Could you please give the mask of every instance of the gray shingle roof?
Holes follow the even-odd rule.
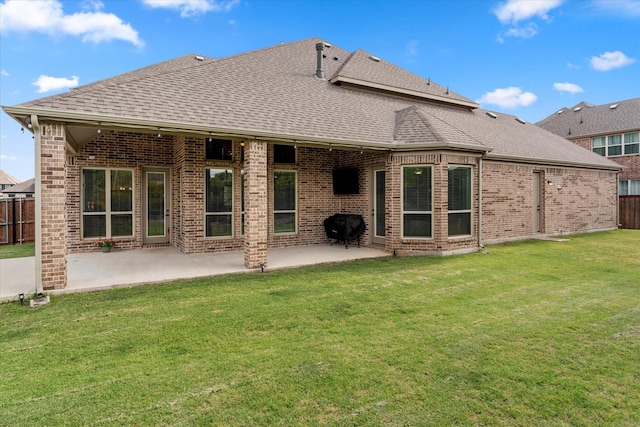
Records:
[[[431,146],[490,152],[489,157],[618,168],[617,164],[532,125],[519,123],[513,116],[501,115],[490,117],[470,100],[383,60],[375,61],[364,51],[349,52],[334,45],[325,51],[324,71],[329,80],[316,79],[316,44],[322,39],[313,38],[218,59],[188,55],[78,88],[66,93],[28,102],[15,107],[3,107],[18,120],[18,110],[72,123],[72,119],[97,126],[97,122],[136,124],[162,123],[166,129],[195,129],[231,135],[267,135],[274,138],[323,143],[337,140],[353,146],[396,149],[427,149]]]
[[[581,102],[570,108],[563,107],[535,124],[548,131],[569,139],[628,131],[635,131],[640,130],[640,97],[596,106],[585,102]]]
[[[35,193],[35,178],[33,178],[18,184],[13,185],[13,186],[5,189],[3,193],[18,193],[22,194],[27,193]]]

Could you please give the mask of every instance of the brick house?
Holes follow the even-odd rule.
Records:
[[[482,110],[474,101],[361,50],[349,52],[314,38],[218,59],[191,54],[51,96],[4,109],[6,113],[34,132],[36,148],[36,189],[41,226],[36,269],[44,290],[66,287],[66,253],[93,250],[94,240],[106,237],[117,240],[119,249],[133,249],[158,245],[173,245],[185,253],[243,251],[247,269],[268,265],[268,249],[327,243],[322,220],[336,213],[362,214],[367,224],[363,245],[376,245],[393,254],[449,254],[476,251],[484,243],[526,238],[537,235],[612,229],[617,226],[616,191],[618,164],[513,116]]]
[[[601,105],[594,105],[582,102],[570,108],[564,107],[535,124],[548,131],[565,138],[580,146],[611,159],[627,168],[619,175],[618,195],[640,195],[640,97]]]

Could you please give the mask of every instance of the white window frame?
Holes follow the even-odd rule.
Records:
[[[473,226],[473,192],[474,184],[473,167],[469,165],[464,165],[450,164],[447,168],[447,179],[448,177],[449,168],[453,167],[458,168],[464,168],[469,169],[470,175],[470,187],[469,191],[470,199],[470,208],[462,210],[449,210],[449,207],[447,205],[447,221],[450,214],[455,213],[469,213],[470,228],[469,226],[470,232],[469,234],[460,234],[452,235],[448,233],[448,238],[452,239],[457,238],[462,238],[472,236],[474,231]]]
[[[298,210],[299,206],[298,193],[299,189],[298,180],[298,175],[297,170],[287,169],[275,169],[272,178],[273,191],[274,195],[272,201],[273,215],[272,213],[273,227],[273,231],[274,235],[282,236],[283,235],[293,235],[298,233]],[[276,173],[294,173],[295,193],[295,209],[291,210],[275,210],[275,179]],[[276,229],[275,220],[276,214],[294,214],[294,231],[277,232]]]
[[[133,168],[119,167],[107,168],[109,167],[83,167],[80,171],[80,231],[81,239],[86,240],[115,239],[125,239],[134,237],[135,233],[135,196],[136,192],[135,183],[135,171]],[[105,211],[97,212],[84,212],[85,199],[84,184],[84,170],[101,170],[105,171]],[[111,211],[111,172],[116,170],[131,171],[132,211]],[[87,237],[84,236],[84,221],[86,216],[105,216],[105,236]],[[131,215],[132,223],[130,235],[112,236],[111,219],[112,215]]]
[[[630,132],[623,135],[623,155],[632,155],[640,153],[640,132]],[[634,153],[627,153],[627,148],[632,146],[637,146]]]
[[[640,179],[632,180],[620,180],[618,186],[618,195],[622,196],[627,195],[640,195]],[[623,186],[626,188],[622,191]]]
[[[235,189],[233,168],[221,166],[207,166],[205,169],[205,180],[204,184],[205,188],[204,207],[204,235],[206,239],[228,239],[234,237],[234,209],[235,205],[234,190]],[[231,175],[231,209],[227,212],[207,212],[207,199],[208,195],[207,188],[207,181],[209,178],[209,171],[211,170],[228,171]],[[230,216],[230,221],[231,225],[230,234],[215,236],[211,236],[207,235],[207,218],[211,216]]]
[[[618,157],[626,155],[634,155],[639,153],[627,153],[627,147],[631,147],[636,145],[640,145],[639,139],[640,132],[629,132],[622,134],[616,134],[593,137],[591,139],[591,149],[592,151],[605,157]],[[621,154],[611,154],[609,150],[613,148],[619,148]],[[617,137],[619,138],[619,143],[614,144],[613,139]],[[595,145],[597,142],[604,145],[596,147]],[[603,151],[603,155],[598,151],[595,150]],[[635,140],[631,140],[635,136]]]
[[[434,193],[434,166],[430,164],[410,164],[408,165],[403,165],[401,173],[401,193],[400,197],[401,209],[401,221],[402,237],[403,239],[418,240],[432,240],[434,237],[434,203],[433,199]],[[431,211],[404,211],[404,195],[405,191],[404,184],[404,176],[406,168],[429,168],[430,177]],[[424,215],[426,214],[430,215],[430,224],[431,236],[405,236],[405,224],[404,222],[405,214],[410,215]]]

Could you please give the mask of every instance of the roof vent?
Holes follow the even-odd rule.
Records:
[[[522,124],[526,124],[526,121],[520,118],[518,118],[514,119],[518,122]]]
[[[618,104],[613,104],[608,108],[613,109],[614,109],[618,107]]]
[[[370,59],[374,61],[375,62],[380,62],[380,58],[376,57],[377,56],[370,55],[369,58]]]
[[[332,46],[329,44],[324,42],[316,43],[317,59],[317,69],[315,75],[318,78],[324,80],[323,59],[324,57],[323,52],[325,47],[329,48]]]
[[[582,108],[580,105],[578,108],[577,106],[574,110],[574,112],[577,112],[581,110]]]
[[[199,55],[196,55],[195,58],[198,61],[204,61],[204,57]]]
[[[491,112],[486,112],[486,115],[490,117],[495,119],[496,117],[497,119],[497,115],[495,113]]]
[[[556,113],[558,114],[562,114],[564,110],[560,110]]]

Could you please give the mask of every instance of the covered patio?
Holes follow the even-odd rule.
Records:
[[[129,250],[115,250],[106,254],[99,252],[67,254],[68,281],[66,289],[47,291],[48,294],[88,292],[184,279],[242,272],[260,272],[260,269],[247,270],[244,261],[244,253],[240,251],[223,253],[185,254],[174,247]],[[350,260],[391,256],[380,248],[351,246],[347,250],[340,242],[332,245],[328,244],[274,249],[268,249],[269,264],[265,271],[316,264],[340,262]],[[36,293],[36,284],[35,257],[0,260],[0,301],[17,300],[20,293],[27,295]]]

